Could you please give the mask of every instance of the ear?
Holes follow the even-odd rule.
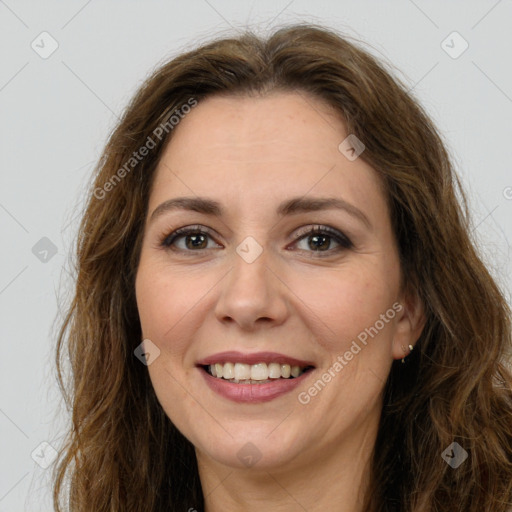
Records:
[[[416,291],[411,291],[404,293],[399,303],[402,307],[398,312],[396,317],[395,332],[392,349],[393,359],[401,359],[407,356],[410,352],[409,345],[415,345],[421,334],[426,323],[426,319],[423,302]]]

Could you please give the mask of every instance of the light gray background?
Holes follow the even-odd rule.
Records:
[[[37,2],[0,0],[0,142],[1,152],[0,197],[0,235],[3,243],[0,255],[0,332],[2,348],[0,379],[0,512],[51,510],[49,470],[41,468],[34,460],[51,462],[51,448],[39,445],[45,441],[58,447],[66,417],[60,406],[53,365],[55,337],[54,319],[70,285],[65,271],[77,226],[84,189],[108,135],[134,91],[157,64],[221,31],[227,33],[246,26],[265,32],[272,27],[295,21],[311,21],[331,26],[372,45],[372,51],[397,67],[447,139],[452,156],[470,196],[475,235],[484,257],[509,299],[512,286],[509,242],[512,238],[511,128],[512,112],[511,30],[512,0],[446,1],[403,0],[389,1],[226,0],[130,1]],[[469,48],[456,59],[448,55],[440,44],[455,30],[469,43]],[[40,41],[45,30],[58,42],[58,49],[45,60],[31,48],[32,42],[49,49],[49,40]],[[32,247],[45,236],[57,247],[57,254],[33,254]],[[459,40],[447,40],[452,52],[461,48]]]

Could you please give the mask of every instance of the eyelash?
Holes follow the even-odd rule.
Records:
[[[336,249],[330,249],[326,251],[306,251],[318,255],[317,257],[323,257],[330,256],[334,253],[353,248],[353,244],[350,239],[340,232],[327,226],[318,225],[297,236],[296,242],[315,235],[319,235],[328,236],[341,246]],[[200,252],[209,249],[198,249],[197,251],[185,249],[174,249],[170,246],[178,239],[193,234],[200,235],[212,236],[209,230],[199,225],[195,226],[189,226],[180,228],[169,234],[164,235],[160,241],[160,246],[165,249],[183,252]]]

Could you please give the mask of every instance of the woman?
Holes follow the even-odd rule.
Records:
[[[76,293],[61,331],[57,351],[58,376],[73,413],[73,423],[57,469],[54,493],[56,511],[64,483],[69,475],[69,511],[280,510],[506,512],[512,505],[512,379],[509,367],[510,310],[470,242],[468,214],[456,201],[460,186],[439,135],[420,106],[372,56],[328,29],[307,25],[283,28],[264,41],[252,34],[215,41],[175,58],[155,72],[137,93],[105,148],[79,233]],[[74,377],[69,385],[63,382],[59,360],[67,343]]]

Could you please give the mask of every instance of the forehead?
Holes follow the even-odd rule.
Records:
[[[167,148],[177,158],[185,156],[190,160],[194,155],[182,155],[193,147],[198,151],[195,156],[199,158],[224,151],[226,158],[246,161],[250,156],[255,160],[263,159],[288,158],[296,159],[300,156],[317,159],[323,155],[328,157],[328,148],[346,132],[342,119],[325,103],[304,93],[276,92],[263,97],[233,96],[213,96],[201,101],[178,125]]]
[[[344,199],[366,204],[367,211],[375,210],[375,214],[385,206],[384,192],[378,174],[361,157],[351,162],[339,149],[340,144],[348,135],[343,118],[325,103],[314,97],[301,92],[278,92],[263,97],[231,96],[214,96],[201,101],[175,128],[158,164],[149,209],[160,202],[179,195],[216,195],[224,201],[254,205],[269,204],[273,197],[279,201],[284,197],[311,194],[342,195]]]

